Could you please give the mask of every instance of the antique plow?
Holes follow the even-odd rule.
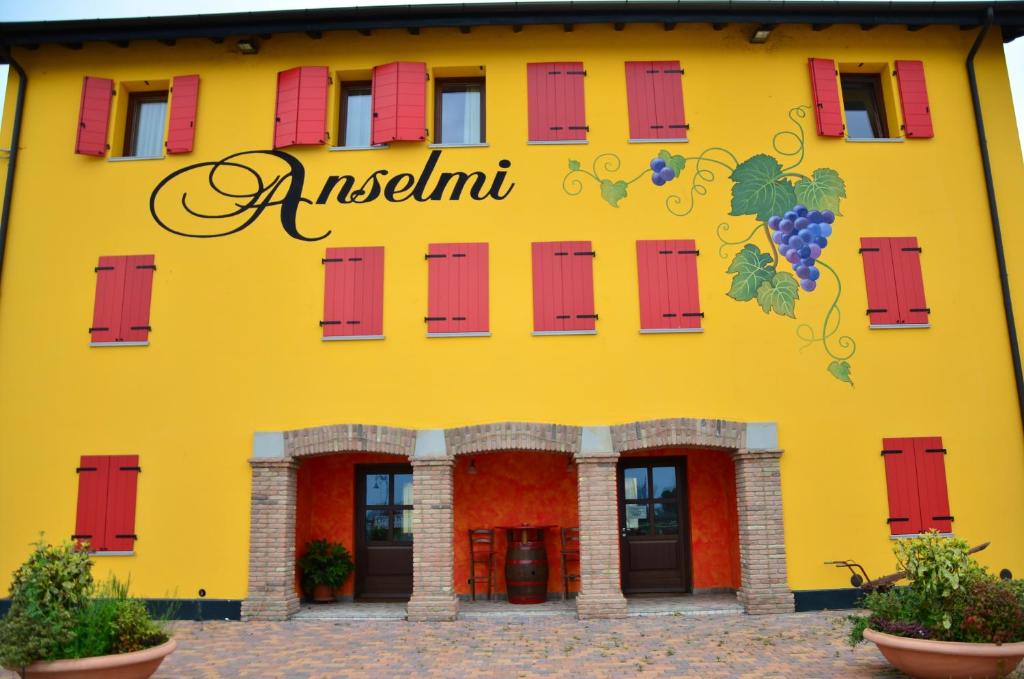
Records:
[[[842,560],[840,561],[827,561],[824,565],[832,565],[838,568],[847,568],[851,573],[850,581],[853,586],[861,588],[864,592],[883,591],[890,589],[900,580],[906,577],[906,573],[902,571],[883,576],[872,580],[862,565],[851,560]],[[967,553],[972,554],[985,550],[990,544],[988,541],[970,549]]]

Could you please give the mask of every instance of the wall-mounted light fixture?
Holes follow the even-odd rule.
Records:
[[[249,38],[245,39],[240,39],[236,44],[236,48],[239,53],[243,55],[253,55],[259,53],[259,43],[254,39]]]
[[[768,40],[774,27],[773,25],[761,25],[755,30],[750,39],[750,42],[754,44],[763,44]]]
[[[475,460],[471,458],[467,470],[467,474],[472,475],[477,475],[477,469],[475,464]]]

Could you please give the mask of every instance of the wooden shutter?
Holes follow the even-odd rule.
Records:
[[[589,241],[532,243],[533,263],[534,331],[538,333],[594,333],[597,316],[594,309],[593,274],[593,252],[590,240]]]
[[[109,456],[81,456],[78,470],[78,493],[75,532],[72,538],[80,543],[88,542],[91,551],[104,551],[106,547],[106,522],[109,470]]]
[[[871,325],[894,325],[900,323],[900,307],[896,291],[896,278],[892,261],[890,238],[861,238],[861,252],[863,259],[868,303],[867,314]]]
[[[324,260],[325,276],[324,315],[321,323],[324,339],[374,339],[383,337],[382,322],[383,300],[383,273],[384,247],[363,247],[328,248]]]
[[[527,83],[528,87],[529,141],[563,141],[586,140],[587,127],[585,114],[583,80],[585,73],[582,62],[528,63]]]
[[[90,329],[91,342],[96,343],[115,342],[120,337],[125,284],[126,258],[122,256],[100,256],[96,270],[96,283],[93,320]]]
[[[687,126],[685,117],[681,76],[682,70],[678,61],[655,61],[651,62],[626,62],[627,95],[631,140],[664,139],[687,139]]]
[[[924,72],[923,61],[897,60],[895,66],[904,123],[904,131],[907,137],[918,138],[930,138],[934,136]]]
[[[885,438],[883,442],[882,456],[885,461],[885,465],[889,510],[888,524],[892,535],[913,534],[922,532],[922,519],[919,498],[916,455],[914,439],[906,438]]]
[[[941,532],[950,533],[952,529],[944,461],[946,452],[940,437],[921,437],[914,440],[922,530],[935,529]]]
[[[428,248],[428,314],[426,318],[429,334],[470,333],[489,333],[489,310],[488,243],[462,243],[458,244],[430,244]]]
[[[113,80],[105,78],[86,76],[83,81],[75,149],[78,154],[105,156],[107,149],[107,133],[111,103],[114,91]]]
[[[641,331],[680,331],[700,329],[702,315],[698,295],[696,261],[697,253],[694,240],[637,240],[637,253],[641,324]]]
[[[106,502],[106,527],[105,550],[110,551],[132,551],[137,538],[135,531],[137,484],[138,473],[140,473],[138,455],[126,455],[124,456],[109,456],[109,478]]]
[[[844,136],[844,129],[838,83],[838,77],[834,60],[810,58],[809,65],[812,89],[812,94],[816,115],[817,131],[819,135],[840,137]]]
[[[924,325],[928,323],[930,311],[926,305],[920,261],[920,249],[916,238],[912,237],[889,238],[894,275],[896,294],[899,307],[900,323]]]
[[[294,145],[324,144],[326,136],[326,120],[328,85],[328,68],[323,66],[308,66],[289,69],[278,73],[275,121],[274,149]]]
[[[426,113],[426,64],[421,62],[393,62],[374,67],[372,78],[372,144],[381,144],[397,141],[423,141],[426,137],[425,117]]]
[[[168,153],[187,153],[193,151],[197,108],[199,79],[198,75],[174,76],[172,83],[167,139],[165,145]]]
[[[147,340],[150,329],[150,313],[153,275],[155,268],[154,255],[125,256],[125,268],[123,306],[118,341],[143,342]]]

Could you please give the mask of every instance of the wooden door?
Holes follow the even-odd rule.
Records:
[[[685,457],[672,457],[623,459],[618,464],[618,493],[620,524],[620,548],[622,575],[623,594],[688,592],[691,588],[691,565],[687,487]]]
[[[366,599],[410,599],[413,587],[413,548],[412,519],[413,503],[412,468],[408,465],[380,465],[376,466],[357,466],[356,482],[357,486],[356,527],[357,544],[356,567],[356,597]]]

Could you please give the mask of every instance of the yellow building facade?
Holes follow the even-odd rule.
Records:
[[[922,31],[880,14],[872,31],[825,15],[759,21],[740,15],[700,23],[682,14],[596,18],[586,8],[574,16],[509,16],[480,10],[478,23],[424,10],[411,18],[335,13],[319,27],[288,14],[203,24],[145,21],[2,28],[0,38],[28,78],[10,78],[2,145],[10,146],[20,84],[26,84],[0,288],[0,590],[43,530],[50,541],[76,535],[84,456],[138,456],[130,547],[96,557],[97,573],[129,574],[139,597],[224,600],[226,610],[273,590],[281,599],[303,536],[319,537],[315,516],[340,502],[347,536],[363,531],[354,483],[314,499],[313,457],[356,452],[359,466],[397,455],[412,466],[415,501],[411,503],[414,541],[439,540],[442,552],[415,551],[413,600],[465,595],[465,502],[506,507],[513,522],[518,501],[492,489],[463,501],[459,485],[502,470],[484,452],[562,455],[536,482],[570,474],[563,528],[578,520],[585,554],[623,577],[622,548],[641,504],[629,490],[625,424],[647,442],[630,452],[689,458],[690,501],[675,525],[691,527],[678,591],[758,588],[745,569],[764,547],[781,556],[784,581],[766,586],[776,602],[793,591],[797,609],[831,605],[849,592],[847,574],[823,562],[853,558],[878,575],[892,570],[894,484],[886,440],[926,440],[943,460],[951,533],[990,547],[978,557],[990,568],[1024,572],[1024,443],[986,187],[965,61],[980,31],[913,14]],[[1022,299],[1023,170],[1001,42],[1016,29],[997,18],[974,59],[1014,301]],[[374,83],[374,68],[398,62],[424,65],[423,136],[357,149],[342,147],[358,103],[346,84]],[[732,517],[745,491],[740,451],[773,451],[766,492],[772,548],[759,541],[753,496],[725,532],[723,557],[700,576],[696,451],[732,450],[721,513]],[[380,339],[325,341],[325,270],[333,248],[383,247]],[[102,257],[153,255],[148,330],[143,341],[91,341]],[[486,243],[483,291],[485,328],[431,332],[433,245]],[[539,323],[537,243],[561,243],[592,267],[592,309],[592,332]],[[926,320],[871,324],[871,240],[916,238]],[[131,157],[138,93],[169,91],[178,76],[199,75],[191,151]],[[632,142],[628,63],[678,63],[686,126],[673,136]],[[584,127],[575,139],[539,138],[531,131],[532,63],[572,71],[580,63]],[[280,144],[281,74],[300,67],[324,67],[327,77],[323,143]],[[649,279],[667,295],[689,290],[690,325],[667,328],[642,317],[661,308],[644,296],[638,240],[688,249],[695,283]],[[800,203],[830,228],[810,286],[786,260],[771,226]],[[439,142],[442,82],[478,84],[482,111],[478,138],[467,144]],[[77,153],[85,78],[110,79],[113,93],[101,154]],[[907,79],[896,76],[897,62],[923,63],[932,136],[908,137]],[[280,488],[287,505],[261,533],[256,518],[277,495],[257,493],[259,460],[291,458]],[[820,135],[829,86],[841,95],[842,133]],[[277,551],[287,571],[272,585],[254,576],[264,548]],[[584,603],[591,576],[600,602],[617,594],[588,561],[579,584]],[[857,108],[852,75],[871,85],[876,107]],[[812,59],[834,63],[833,83],[816,90]],[[419,609],[425,618],[453,615],[447,604]],[[853,139],[856,124],[876,125],[874,139]],[[933,506],[921,507],[920,530],[935,526]],[[173,128],[176,86],[160,125]],[[755,29],[770,22],[766,42],[751,41]],[[661,167],[675,168],[669,180],[651,181]],[[591,511],[619,518],[610,528]]]

